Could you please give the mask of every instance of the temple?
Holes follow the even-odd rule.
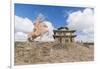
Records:
[[[68,43],[73,42],[74,42],[74,38],[77,36],[74,34],[75,30],[70,30],[66,27],[61,27],[56,30],[54,30],[54,37],[55,41],[60,42],[58,43],[63,43],[70,42]]]

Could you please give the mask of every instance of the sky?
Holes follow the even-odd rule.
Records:
[[[35,20],[35,19],[38,15],[38,14],[42,13],[40,14],[44,15],[46,20],[48,20],[53,23],[54,27],[59,28],[57,27],[65,26],[67,24],[66,19],[67,17],[68,19],[68,14],[79,10],[83,11],[85,8],[81,7],[72,7],[58,6],[49,6],[45,5],[47,6],[43,5],[39,5],[25,4],[15,4],[15,15],[22,17],[26,17],[33,21]]]
[[[76,36],[77,34],[76,40],[80,40],[81,42],[81,40],[86,42],[87,41],[93,42],[94,38],[94,9],[89,7],[80,7],[64,6],[54,6],[42,5],[26,4],[20,4],[16,3],[14,7],[15,9],[14,16],[15,14],[15,33],[16,37],[14,38],[18,39],[22,39],[21,40],[25,39],[26,35],[27,36],[25,32],[29,32],[33,30],[31,29],[35,28],[33,27],[33,23],[36,18],[36,17],[40,16],[41,17],[47,21],[49,22],[45,22],[49,24],[47,25],[51,25],[51,24],[53,25],[49,27],[52,28],[52,26],[56,29],[63,26],[67,26],[68,28],[76,30]]]

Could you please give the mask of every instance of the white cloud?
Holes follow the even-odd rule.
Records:
[[[27,41],[27,34],[26,34],[22,32],[16,32],[15,35],[15,41]]]
[[[73,12],[71,14],[70,13],[68,18],[67,21],[69,23],[68,26],[70,29],[74,29],[77,30],[77,32],[78,34],[77,34],[77,37],[76,40],[83,40],[83,41],[93,41],[94,40],[94,14],[93,14],[93,10],[88,8],[83,10],[83,12],[82,11],[76,11],[76,12]],[[79,34],[79,33],[83,33],[83,34]],[[83,35],[84,34],[84,35]]]
[[[23,18],[15,15],[15,41],[27,41],[27,37],[28,39],[27,35],[29,35],[26,33],[31,32],[32,32],[32,31],[34,27],[32,21],[27,18]],[[45,17],[43,14],[40,14],[37,16],[45,21],[42,22],[47,25],[49,30],[48,31],[47,33],[43,34],[43,36],[39,37],[38,37],[34,40],[39,41],[46,42],[50,41],[54,41],[53,34],[53,30],[54,28],[51,22],[47,21],[44,20]]]
[[[33,28],[33,24],[32,21],[27,18],[23,18],[15,15],[15,32],[26,32],[24,33],[32,32]]]
[[[26,41],[27,39],[27,34],[28,32],[32,32],[32,31],[34,27],[32,21],[27,18],[23,18],[15,15],[15,41]]]

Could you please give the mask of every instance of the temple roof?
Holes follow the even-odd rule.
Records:
[[[59,28],[57,29],[59,30],[68,30],[68,27],[61,27]]]
[[[67,27],[61,27],[56,30],[53,31],[55,32],[75,32],[75,30],[71,30]]]

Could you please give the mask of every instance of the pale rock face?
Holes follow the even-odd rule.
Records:
[[[44,33],[44,34],[40,36],[33,40],[36,40],[34,41],[45,42],[53,42],[54,41],[53,34],[54,34],[53,31],[54,27],[53,27],[51,22],[47,21],[42,22],[48,27],[48,31]]]

